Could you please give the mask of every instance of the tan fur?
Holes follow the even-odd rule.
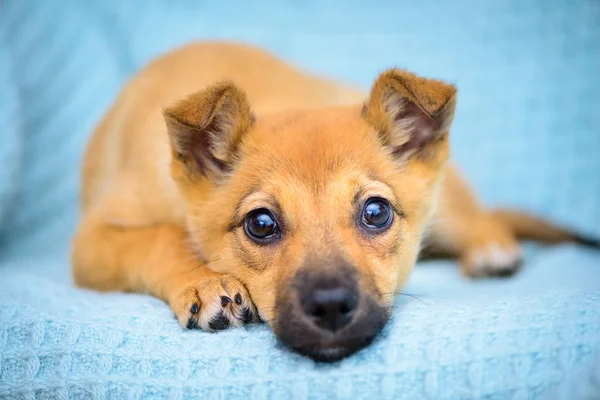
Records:
[[[495,268],[511,268],[519,258],[519,248],[509,223],[481,208],[455,170],[445,168],[449,156],[448,135],[457,95],[453,85],[422,78],[401,70],[388,70],[377,79],[369,95],[350,87],[302,73],[260,50],[236,44],[199,43],[176,51],[157,60],[130,81],[94,133],[85,156],[82,181],[82,220],[74,241],[73,264],[76,284],[96,289],[148,292],[168,302],[184,327],[191,323],[209,331],[208,320],[222,308],[233,326],[241,325],[246,307],[273,325],[277,317],[278,290],[283,298],[293,276],[309,264],[314,268],[331,269],[340,258],[357,267],[361,289],[370,294],[384,307],[391,307],[394,292],[402,288],[414,265],[426,233],[429,247],[461,258],[466,275],[486,274]],[[389,230],[375,237],[357,233],[353,201],[362,202],[373,196],[385,197],[402,210]],[[243,235],[243,216],[260,207],[279,208],[285,215],[285,236],[277,246],[258,246]]]

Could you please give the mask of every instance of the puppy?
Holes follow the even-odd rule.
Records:
[[[449,133],[458,94],[454,86],[397,69],[387,70],[376,79],[369,93],[303,73],[261,50],[237,44],[198,43],[159,58],[128,83],[91,138],[83,164],[81,205],[83,216],[74,240],[72,260],[76,284],[99,290],[147,292],[168,302],[183,327],[216,331],[262,319],[268,323],[282,342],[316,360],[337,360],[367,345],[381,330],[390,316],[394,294],[404,286],[423,246],[431,252],[458,257],[463,273],[470,277],[513,274],[522,260],[517,238],[536,239],[551,242],[587,240],[522,213],[482,209],[455,170],[449,167]]]

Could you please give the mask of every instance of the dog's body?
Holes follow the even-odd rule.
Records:
[[[128,84],[93,135],[83,164],[82,220],[74,242],[73,265],[77,284],[97,289],[148,292],[168,302],[183,326],[214,330],[241,325],[258,315],[272,326],[283,341],[317,359],[336,359],[361,347],[380,330],[386,320],[394,292],[404,285],[421,249],[423,237],[429,249],[460,258],[464,274],[471,276],[512,273],[520,262],[519,235],[550,241],[575,240],[573,235],[522,214],[487,211],[480,206],[454,169],[445,166],[448,155],[448,132],[454,109],[455,87],[393,69],[380,76],[369,95],[354,88],[307,75],[261,51],[241,45],[201,43],[176,51],[154,62]],[[348,322],[335,313],[328,321],[331,303],[349,314]]]

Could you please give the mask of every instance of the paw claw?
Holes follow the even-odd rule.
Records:
[[[198,303],[193,303],[193,304],[190,309],[190,312],[194,314],[195,314],[199,311],[199,307]]]
[[[235,300],[236,304],[241,305],[242,303],[242,298],[240,294],[241,293],[237,293],[235,296]]]
[[[228,304],[232,303],[232,301],[230,297],[226,296],[221,296],[221,303],[222,307],[224,307]]]

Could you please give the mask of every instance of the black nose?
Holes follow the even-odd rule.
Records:
[[[341,329],[351,321],[355,311],[357,303],[357,294],[352,290],[345,287],[335,287],[333,288],[316,288],[309,292],[302,303],[302,307],[305,314],[320,328],[334,332]]]

